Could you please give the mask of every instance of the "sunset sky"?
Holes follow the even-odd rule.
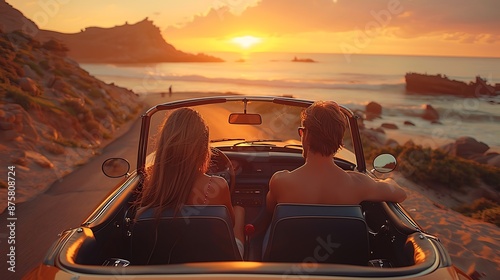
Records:
[[[215,52],[220,51],[243,52],[261,51],[274,52],[392,54],[466,56],[500,57],[500,22],[498,0],[356,0],[182,0],[157,1],[153,0],[110,0],[105,1],[95,0],[78,1],[64,0],[6,0],[41,28],[68,33],[74,33],[91,26],[108,27],[141,21],[147,17],[160,28],[166,41],[183,51],[194,52]]]

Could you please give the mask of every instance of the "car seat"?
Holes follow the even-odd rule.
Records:
[[[368,228],[359,205],[352,206],[296,204],[277,204],[269,230],[267,244],[264,249],[263,261],[276,262],[304,262],[367,265],[370,257]]]
[[[196,262],[223,261],[232,261],[241,260],[241,256],[238,250],[234,236],[232,222],[228,209],[224,206],[192,205],[194,206],[184,206],[175,217],[173,209],[168,209],[162,213],[159,219],[154,218],[154,209],[149,209],[142,213],[133,225],[131,232],[131,265],[166,264]]]

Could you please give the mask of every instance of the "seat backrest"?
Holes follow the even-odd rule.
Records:
[[[194,206],[184,206],[175,217],[172,208],[163,212],[159,220],[154,217],[154,209],[149,209],[142,213],[133,226],[131,234],[131,263],[135,265],[154,264],[167,264],[192,262],[225,261],[242,260],[236,244],[232,226],[232,221],[228,209],[224,206],[192,205]]]
[[[353,206],[294,204],[277,204],[270,227],[269,237],[263,257],[264,261],[281,262],[307,262],[330,263],[362,265],[367,265],[369,260],[369,242],[368,229],[359,205]]]

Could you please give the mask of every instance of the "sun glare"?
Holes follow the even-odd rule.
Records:
[[[248,36],[242,36],[231,39],[231,42],[238,45],[242,48],[244,49],[248,49],[255,45],[260,43],[262,40],[262,39],[257,37],[246,35]]]

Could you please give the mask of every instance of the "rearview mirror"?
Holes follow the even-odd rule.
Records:
[[[232,124],[239,124],[254,125],[258,125],[262,124],[262,119],[260,114],[256,114],[238,113],[231,113],[229,116],[229,123]]]

